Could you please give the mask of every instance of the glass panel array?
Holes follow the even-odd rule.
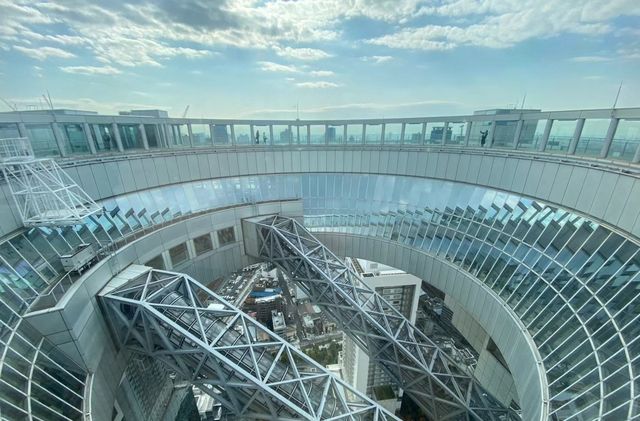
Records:
[[[422,132],[423,134],[423,123],[412,123],[405,125],[404,142],[406,144],[423,144]]]
[[[303,198],[306,224],[315,231],[333,231],[381,238],[415,248],[448,261],[476,277],[499,296],[524,323],[543,357],[549,384],[552,410],[561,419],[596,408],[598,414],[600,397],[604,396],[603,409],[617,414],[618,407],[634,401],[629,385],[639,376],[640,338],[640,247],[635,240],[626,238],[581,216],[533,200],[480,187],[411,177],[345,174],[300,174],[294,175],[266,175],[184,183],[132,193],[106,200],[101,203],[109,212],[104,215],[88,218],[84,225],[55,229],[42,227],[27,230],[0,245],[1,322],[8,326],[40,292],[64,275],[58,256],[81,242],[105,245],[135,231],[201,211],[242,203]],[[12,390],[0,390],[3,410],[20,412],[25,398]],[[221,246],[237,241],[234,227],[216,231],[216,240]],[[169,256],[175,265],[189,256],[185,243],[170,250]],[[193,241],[196,254],[213,246],[208,239]],[[11,375],[2,371],[2,382],[8,382]],[[147,263],[162,266],[162,260],[153,259]],[[19,384],[19,376],[11,380]]]
[[[500,148],[514,148],[514,139],[516,132],[518,121],[496,121],[495,126],[493,138],[493,142],[492,146]]]
[[[402,123],[391,123],[385,125],[385,135],[384,144],[397,144],[401,143]]]
[[[60,154],[59,148],[55,138],[52,126],[49,124],[37,124],[31,125],[32,124],[26,126],[28,136],[30,140],[34,153],[36,157],[46,157],[59,156]]]
[[[211,146],[212,144],[211,137],[211,133],[210,126],[206,124],[192,124],[193,145],[197,147],[202,146]]]
[[[451,145],[464,145],[465,141],[466,130],[469,123],[465,122],[450,122],[449,126],[451,130],[450,137],[448,134],[444,144]]]
[[[83,127],[79,124],[60,124],[64,135],[66,152],[69,154],[85,154],[89,153],[89,149],[87,137],[85,135]]]
[[[545,150],[552,153],[567,154],[576,128],[577,120],[554,120],[553,123]]]
[[[356,125],[352,124],[347,126],[347,143],[351,144],[356,143],[362,143],[363,139],[362,138],[362,125]]]
[[[518,140],[517,149],[530,150],[537,150],[542,139],[547,122],[547,120],[524,120],[523,126]]]
[[[274,135],[273,143],[277,145],[284,145],[292,143],[293,137],[293,133],[290,126],[282,125],[273,125],[273,137]]]
[[[546,153],[594,157],[601,157],[609,127],[617,127],[607,153],[607,159],[640,162],[639,118],[621,118],[616,125],[616,118],[580,118],[576,111],[576,118],[568,118],[568,112],[558,113],[559,119],[554,118],[554,113],[540,113],[541,119],[532,117],[532,112],[524,113],[523,120],[517,120],[520,113],[508,109],[508,112],[488,113],[440,121],[371,123],[364,120],[360,123],[342,124],[338,121],[326,125],[319,123],[304,124],[297,120],[259,121],[254,124],[249,120],[235,124],[204,124],[195,119],[191,126],[193,139],[189,138],[188,124],[163,123],[143,124],[150,148],[165,147],[187,148],[192,146],[235,145],[341,144],[442,145],[465,147],[468,133],[468,147],[512,149],[539,151],[549,121],[546,117],[551,119],[549,137],[544,149]],[[89,139],[84,132],[84,124],[66,123],[58,118],[57,130],[50,124],[26,124],[26,131],[38,156],[60,156],[59,145],[63,148],[62,155],[79,154],[90,154]],[[143,147],[140,125],[124,122],[113,125],[88,123],[98,153],[118,151],[113,127],[117,127],[125,150],[135,150]],[[18,123],[1,123],[0,137],[14,137],[20,134]]]
[[[251,126],[247,125],[234,125],[235,142],[239,145],[249,145],[255,143],[255,139],[254,134],[251,133]]]
[[[640,120],[631,120],[623,119],[620,120],[609,150],[608,157],[627,161],[631,161],[634,157],[640,143]]]

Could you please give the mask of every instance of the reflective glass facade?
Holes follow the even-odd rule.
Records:
[[[177,184],[119,196],[102,202],[108,213],[89,218],[81,225],[55,229],[41,228],[26,230],[0,245],[0,273],[2,301],[3,347],[9,345],[13,320],[49,285],[58,281],[64,273],[58,257],[82,242],[103,246],[140,231],[201,212],[230,205],[303,198],[305,211],[305,224],[313,230],[338,232],[380,238],[417,249],[451,262],[480,280],[503,300],[523,322],[542,355],[549,385],[552,412],[560,419],[592,419],[598,417],[617,419],[640,415],[633,403],[638,399],[640,378],[640,348],[638,316],[640,307],[640,253],[638,243],[581,216],[529,199],[484,188],[441,181],[397,176],[338,174],[293,174],[230,178]],[[6,359],[1,374],[4,389],[0,393],[3,411],[19,411],[26,403],[25,398],[5,383],[24,381],[11,370]],[[76,392],[84,383],[84,373],[78,372],[77,380],[64,380],[64,387]],[[181,249],[171,254],[171,259],[182,261],[186,251]],[[217,233],[220,244],[233,233]],[[69,405],[54,406],[60,412]],[[82,404],[71,400],[74,409]]]

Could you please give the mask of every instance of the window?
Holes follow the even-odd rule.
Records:
[[[213,250],[213,246],[210,234],[206,234],[199,237],[194,238],[193,243],[194,241],[195,252],[197,256],[198,256],[207,252]]]
[[[232,243],[235,242],[235,234],[233,226],[228,228],[225,228],[217,231],[218,238],[219,244],[221,247]]]
[[[27,125],[27,131],[35,156],[39,157],[56,156],[60,155],[58,147],[51,125],[45,124],[38,125]]]
[[[171,248],[170,248],[169,252],[172,264],[174,267],[184,262],[188,259],[188,255],[186,243],[183,243]]]
[[[155,269],[164,270],[165,268],[164,261],[162,255],[160,254],[145,263],[145,266],[147,266],[151,267]]]
[[[64,135],[66,139],[66,143],[67,153],[73,154],[78,153],[89,153],[89,149],[86,137],[82,126],[78,124],[62,124],[61,127]]]

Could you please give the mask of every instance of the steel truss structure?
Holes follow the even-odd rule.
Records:
[[[0,139],[0,166],[9,187],[24,226],[55,226],[80,224],[85,217],[101,212],[102,208],[95,203],[53,159],[36,159],[27,138],[14,138],[10,139]]]
[[[306,355],[192,278],[184,274],[148,269],[147,271],[110,291],[110,285],[100,295],[103,306],[117,342],[132,351],[159,359],[187,381],[196,385],[219,401],[238,419],[300,420],[398,420],[373,401],[333,375]]]
[[[332,316],[343,331],[348,335],[398,383],[433,420],[519,420],[519,416],[512,410],[505,407],[486,392],[466,369],[458,364],[379,295],[364,283],[360,276],[329,250],[295,219],[274,216],[243,220],[246,252],[274,263],[303,289],[313,302],[324,308],[328,315]]]

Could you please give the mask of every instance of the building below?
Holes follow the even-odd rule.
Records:
[[[365,282],[413,323],[415,323],[422,280],[403,271],[380,264],[361,259],[347,258],[347,262],[351,264],[354,269],[363,276]],[[399,394],[399,389],[387,373],[379,366],[370,361],[369,356],[350,339],[345,337],[343,348],[342,363],[342,369],[345,380],[357,389],[378,400],[389,400],[396,401]]]

